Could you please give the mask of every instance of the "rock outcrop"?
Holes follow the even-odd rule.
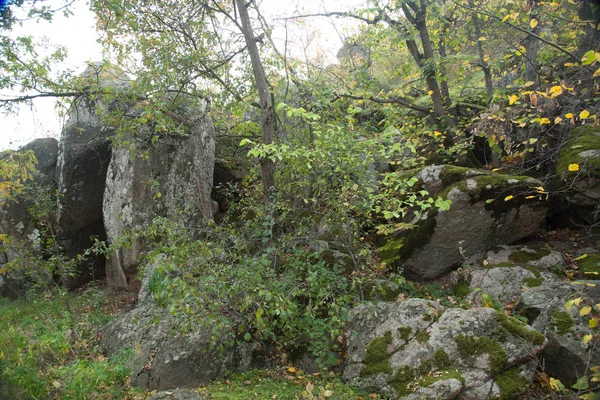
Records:
[[[493,300],[497,300],[501,304],[505,306],[518,300],[523,291],[546,283],[558,281],[558,277],[552,272],[552,268],[563,265],[564,259],[560,252],[541,247],[517,246],[500,246],[488,252],[484,258],[481,266],[477,267],[471,274],[470,288],[473,292],[470,297],[474,304],[481,304],[483,294],[491,295]]]
[[[150,266],[143,279],[139,297],[140,301],[138,307],[112,321],[103,328],[100,346],[104,353],[111,355],[123,350],[134,350],[126,365],[132,373],[131,380],[133,385],[152,390],[159,390],[200,387],[224,376],[226,372],[243,371],[260,365],[254,364],[253,351],[251,345],[230,345],[226,343],[216,343],[210,328],[204,329],[195,329],[186,333],[181,332],[180,321],[155,303],[151,292],[152,284],[160,273],[156,264]],[[169,262],[163,258],[158,258],[163,262]]]
[[[104,195],[103,211],[104,225],[109,242],[113,242],[121,234],[150,225],[155,217],[160,216],[175,220],[185,221],[187,226],[199,226],[211,219],[215,210],[214,202],[210,198],[212,188],[215,147],[215,139],[213,123],[207,112],[207,103],[201,99],[185,98],[185,104],[176,107],[177,116],[186,122],[186,131],[181,134],[162,134],[162,139],[156,144],[140,145],[140,148],[121,147],[114,149],[108,170]],[[133,283],[137,275],[138,259],[145,246],[141,239],[134,239],[131,246],[119,249],[117,253],[110,257],[107,267],[107,277],[109,285],[124,287]],[[144,126],[136,135],[136,143],[151,143],[152,132],[150,126]]]
[[[556,169],[557,178],[555,183],[559,192],[564,192],[568,205],[568,209],[579,221],[590,225],[600,222],[600,128],[590,125],[585,125],[573,129],[560,151]]]
[[[598,334],[590,328],[589,320],[598,316],[600,311],[596,306],[600,301],[600,281],[585,281],[585,283],[577,282],[558,282],[544,285],[527,290],[522,294],[520,303],[516,307],[519,314],[527,318],[531,326],[541,332],[548,338],[549,342],[541,355],[541,362],[549,376],[559,379],[565,385],[572,385],[581,377],[590,372],[589,368],[595,366],[600,358],[600,349],[595,346],[593,341],[587,345],[583,341],[584,336]],[[590,307],[588,312],[580,313],[584,307]]]
[[[431,196],[439,196],[451,200],[452,204],[449,211],[438,211],[432,208],[417,221],[413,221],[414,228],[400,235],[387,239],[388,243],[393,240],[392,245],[386,247],[399,250],[390,252],[386,256],[396,260],[395,266],[402,269],[407,278],[419,280],[427,280],[441,276],[463,263],[477,259],[487,250],[497,245],[508,244],[537,233],[544,225],[547,205],[540,197],[535,195],[541,186],[540,182],[529,177],[500,175],[485,171],[451,166],[429,166],[413,174],[418,180],[416,186],[427,190]]]
[[[58,143],[54,138],[37,139],[17,150],[20,152],[33,151],[37,160],[33,177],[33,185],[29,186],[29,196],[20,196],[15,200],[3,205],[0,209],[0,232],[10,237],[12,241],[0,254],[0,266],[14,259],[17,255],[16,249],[23,251],[31,251],[37,254],[39,250],[40,222],[32,218],[29,210],[33,201],[43,202],[43,198],[31,198],[42,195],[41,191],[46,191],[45,195],[51,196],[55,190],[54,175],[57,161]],[[23,271],[14,270],[8,275],[0,276],[0,296],[11,296],[18,295],[24,288],[22,279],[24,276]],[[5,152],[0,158],[8,157],[12,152]]]
[[[116,100],[103,101],[101,95],[97,101],[88,96],[83,96],[77,100],[69,112],[67,121],[63,130],[60,142],[56,178],[59,193],[57,219],[59,242],[68,256],[75,257],[93,244],[92,236],[105,240],[102,211],[102,205],[105,186],[106,174],[111,157],[110,138],[115,132],[101,118],[101,111],[105,109],[113,109],[120,106]],[[128,88],[127,80],[120,71],[96,65],[90,65],[83,74],[83,78],[88,79],[99,87],[114,92]],[[99,257],[82,264],[74,277],[66,281],[67,287],[77,287],[86,282],[104,276],[104,258]]]
[[[354,309],[348,336],[348,363],[343,376],[346,381],[369,390],[374,390],[396,399],[411,399],[428,398],[453,399],[458,397],[462,399],[513,398],[524,392],[532,380],[536,365],[531,359],[543,348],[546,341],[543,335],[521,322],[495,310],[487,308],[461,309],[446,309],[435,302],[421,299],[409,299],[399,303],[378,303],[372,306],[362,305]]]

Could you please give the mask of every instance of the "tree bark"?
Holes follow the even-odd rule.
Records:
[[[478,53],[479,59],[479,65],[484,73],[485,84],[486,88],[487,100],[490,101],[493,96],[493,85],[492,78],[491,69],[485,58],[485,54],[482,41],[479,40],[482,36],[481,22],[477,13],[472,11],[471,15],[475,32],[475,40],[477,44]],[[469,3],[471,7],[476,7],[471,0]]]
[[[257,87],[259,94],[259,100],[262,113],[262,144],[267,145],[273,143],[275,135],[275,130],[276,118],[273,104],[268,87],[266,76],[253,32],[245,0],[234,0],[240,16],[242,29],[250,58]],[[273,161],[266,157],[260,159],[262,182],[265,199],[268,198],[275,185],[275,165]]]

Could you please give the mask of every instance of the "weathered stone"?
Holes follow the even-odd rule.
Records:
[[[558,279],[551,273],[539,270],[534,267],[528,266],[511,265],[507,266],[492,266],[486,268],[473,271],[470,287],[474,292],[468,298],[475,304],[481,304],[483,294],[493,295],[491,296],[503,305],[516,301],[524,290],[541,285],[545,282],[553,282]],[[474,289],[479,289],[476,293]]]
[[[29,251],[40,256],[40,222],[33,219],[29,211],[35,200],[44,200],[40,198],[30,198],[42,194],[37,191],[54,192],[55,186],[53,179],[57,160],[58,142],[50,137],[43,139],[37,139],[20,148],[17,152],[33,151],[37,160],[32,182],[26,182],[29,187],[29,196],[20,195],[15,201],[9,201],[0,208],[0,233],[6,234],[12,238],[10,245],[6,246],[0,254],[0,266],[16,258],[19,252]],[[7,296],[11,297],[19,295],[25,288],[25,278],[23,270],[12,270],[9,276],[0,277],[0,296]],[[0,154],[0,159],[7,157],[14,152],[9,151]]]
[[[578,127],[572,130],[560,151],[556,169],[557,178],[555,182],[557,189],[565,193],[569,211],[585,223],[592,224],[600,222],[600,129],[591,124]],[[577,164],[577,171],[571,171],[568,166]]]
[[[152,292],[162,282],[170,277],[165,272],[164,266],[168,264],[168,260],[163,256],[158,258],[146,271],[142,280],[137,308],[108,323],[102,330],[101,348],[106,354],[111,355],[123,350],[130,350],[132,354],[126,364],[131,373],[131,381],[133,385],[151,390],[165,390],[177,388],[194,388],[202,386],[222,377],[228,372],[243,371],[265,365],[259,359],[260,354],[253,352],[251,345],[223,343],[213,337],[211,328],[195,328],[188,332],[181,332],[181,320],[156,304]],[[201,320],[201,314],[194,317]]]
[[[548,270],[559,265],[563,265],[565,261],[563,255],[557,251],[539,247],[527,246],[511,246],[501,245],[489,251],[486,255],[484,259],[488,265],[505,264],[513,264],[528,265],[538,267],[543,270]]]
[[[388,252],[385,256],[395,261],[395,266],[402,269],[409,279],[424,280],[436,278],[450,271],[458,265],[476,260],[488,249],[501,244],[508,244],[532,235],[539,231],[544,225],[547,206],[538,196],[528,198],[542,183],[529,177],[507,176],[465,168],[449,166],[431,166],[414,175],[422,179],[414,186],[428,190],[431,195],[443,197],[453,201],[449,211],[430,210],[414,223],[415,227],[391,238],[387,238],[388,248],[397,250]]]
[[[501,398],[512,398],[525,391],[533,376],[536,364],[528,362],[543,348],[546,340],[543,335],[519,321],[489,308],[469,309],[445,309],[435,302],[419,299],[411,299],[398,303],[378,303],[372,306],[362,305],[355,309],[350,323],[348,339],[348,363],[343,375],[345,380],[360,387],[378,392],[397,399],[436,398],[449,399],[458,397],[467,399]]]
[[[519,314],[527,318],[531,326],[543,333],[550,341],[541,356],[541,363],[545,368],[545,372],[550,376],[558,379],[566,385],[574,384],[588,369],[590,361],[600,360],[600,349],[591,342],[588,346],[582,342],[583,335],[594,334],[589,327],[589,319],[599,311],[594,304],[600,303],[600,293],[595,289],[600,285],[600,281],[586,281],[589,285],[566,282],[545,284],[539,287],[533,288],[523,293],[516,309]],[[568,301],[577,298],[581,298],[580,307],[573,305],[568,310],[565,305]],[[593,309],[590,314],[580,316],[580,309],[585,306],[589,306]]]
[[[59,146],[56,179],[59,193],[57,219],[59,242],[68,256],[74,257],[82,253],[93,244],[92,235],[104,241],[105,237],[102,215],[102,206],[107,170],[111,155],[110,136],[114,134],[114,129],[110,128],[102,121],[101,114],[104,110],[109,110],[124,106],[115,100],[104,101],[102,95],[97,99],[87,96],[81,96],[69,111],[67,120],[62,133]],[[99,64],[94,64],[89,66],[83,74],[81,79],[86,79],[90,84],[103,90],[116,92],[127,89],[127,80],[122,72],[111,68],[106,68]],[[75,277],[65,281],[67,286],[73,288],[93,279],[104,277],[104,257],[97,257],[81,264]]]
[[[210,197],[212,188],[215,146],[214,129],[212,121],[207,113],[205,100],[188,98],[186,107],[176,106],[181,119],[188,121],[185,134],[164,135],[156,144],[134,150],[128,147],[114,149],[107,175],[103,209],[104,224],[109,242],[114,242],[121,234],[150,225],[155,217],[166,217],[174,221],[185,221],[185,226],[198,227],[212,218],[215,209]],[[110,285],[124,287],[133,283],[137,275],[138,258],[146,245],[139,239],[134,239],[130,247],[120,249],[117,253],[111,256],[107,268],[107,278]],[[147,126],[137,133],[135,138],[143,143],[151,143],[152,131]]]

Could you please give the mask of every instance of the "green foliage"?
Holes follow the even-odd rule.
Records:
[[[3,317],[0,321],[0,398],[92,399],[130,399],[138,392],[128,385],[128,371],[123,367],[128,355],[120,354],[108,359],[101,354],[97,347],[97,330],[110,320],[115,307],[119,305],[119,298],[110,293],[104,293],[94,287],[77,295],[56,291],[33,297],[28,300],[9,301],[0,298],[0,311]]]
[[[205,393],[209,394],[211,399],[236,400],[259,399],[270,399],[275,398],[283,400],[295,400],[300,398],[311,400],[324,400],[328,399],[337,400],[351,400],[363,398],[367,398],[369,394],[346,385],[337,375],[320,373],[311,376],[294,368],[283,370],[250,371],[246,373],[229,376],[226,381],[212,383],[199,391],[201,395]],[[371,398],[376,399],[381,398],[372,394]]]

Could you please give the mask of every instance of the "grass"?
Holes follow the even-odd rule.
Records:
[[[127,354],[121,354],[107,359],[100,353],[97,345],[99,328],[110,320],[112,315],[125,299],[121,296],[111,295],[97,288],[91,288],[78,294],[59,292],[34,296],[27,300],[10,301],[0,298],[0,387],[0,398],[31,399],[133,399],[140,391],[128,385],[128,372],[124,367]]]
[[[338,375],[331,372],[305,375],[302,371],[292,368],[273,370],[259,370],[235,375],[224,381],[214,383],[199,391],[210,394],[210,399],[234,400],[259,399],[294,400],[331,399],[347,400],[364,398],[377,399],[381,398],[373,394],[369,394],[345,385]]]
[[[0,399],[115,399],[122,400],[145,399],[149,394],[131,386],[125,364],[128,354],[124,353],[108,358],[100,353],[98,346],[100,328],[112,319],[116,310],[133,305],[133,297],[129,294],[93,287],[78,293],[58,292],[33,296],[26,300],[10,300],[0,298]],[[340,399],[378,398],[345,385],[338,374],[326,371],[310,375],[288,367],[279,369],[255,371],[229,376],[227,380],[211,384],[198,390],[212,399],[308,399]]]

